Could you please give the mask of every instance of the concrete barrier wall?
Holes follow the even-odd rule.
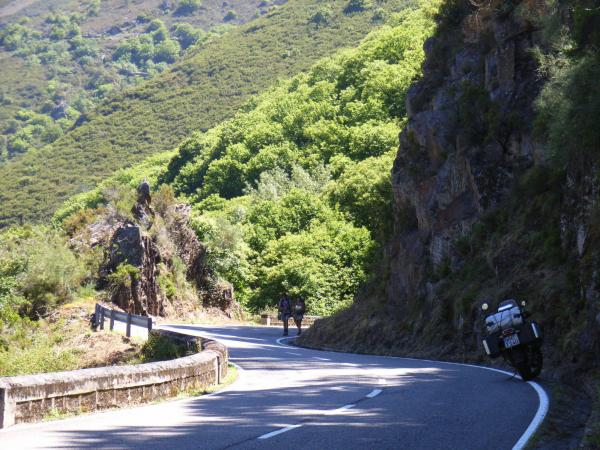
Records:
[[[115,366],[45,374],[0,378],[0,429],[18,423],[40,421],[50,412],[73,413],[86,412],[137,404],[175,396],[181,391],[190,390],[199,390],[221,382],[227,373],[228,357],[227,349],[224,345],[209,339],[192,337],[171,331],[153,330],[152,333],[165,334],[170,337],[188,342],[199,340],[199,347],[202,351],[193,355],[168,361],[126,366]]]

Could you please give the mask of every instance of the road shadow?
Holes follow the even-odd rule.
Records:
[[[173,404],[173,411],[185,418],[184,423],[173,426],[152,424],[141,426],[118,425],[100,430],[63,427],[59,432],[67,444],[60,448],[95,449],[189,449],[264,448],[278,447],[303,449],[404,448],[416,449],[449,448],[511,448],[518,439],[535,413],[535,405],[515,407],[515,396],[525,395],[530,388],[524,383],[506,381],[506,375],[457,365],[434,364],[425,361],[325,352],[279,345],[275,341],[281,331],[277,329],[234,327],[210,327],[210,336],[229,344],[232,359],[243,366],[242,379],[225,392]],[[302,428],[265,441],[257,438],[286,426],[301,424]],[[178,324],[175,328],[206,333],[205,328]],[[382,389],[382,393],[374,399],[365,397],[375,389]],[[350,411],[339,411],[340,406],[355,405]],[[156,414],[161,414],[161,408],[156,408]]]

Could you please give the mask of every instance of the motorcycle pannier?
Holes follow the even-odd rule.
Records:
[[[500,356],[499,339],[498,334],[494,334],[483,339],[482,343],[485,351],[487,355],[493,358]]]
[[[541,331],[537,323],[532,321],[533,322],[526,323],[519,332],[519,339],[522,344],[528,344],[532,343],[536,341],[541,341],[542,338]]]

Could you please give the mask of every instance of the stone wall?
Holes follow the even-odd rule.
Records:
[[[190,390],[199,390],[220,382],[227,374],[228,355],[227,348],[223,345],[210,339],[190,337],[179,333],[161,330],[156,330],[152,333],[166,334],[170,337],[188,340],[199,340],[202,351],[193,355],[169,361],[127,366],[117,366],[44,374],[0,378],[0,429],[19,423],[40,421],[53,410],[62,413],[80,413],[138,404],[175,396],[181,391]]]

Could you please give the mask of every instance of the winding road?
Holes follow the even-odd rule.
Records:
[[[544,394],[539,386],[512,379],[503,372],[464,365],[408,359],[325,352],[288,346],[281,338],[279,329],[263,327],[209,327],[180,325],[165,327],[213,337],[229,346],[231,360],[240,367],[240,379],[224,390],[211,395],[95,414],[39,424],[20,425],[0,431],[0,448],[4,450],[39,449],[231,449],[412,449],[519,449],[544,413]]]

